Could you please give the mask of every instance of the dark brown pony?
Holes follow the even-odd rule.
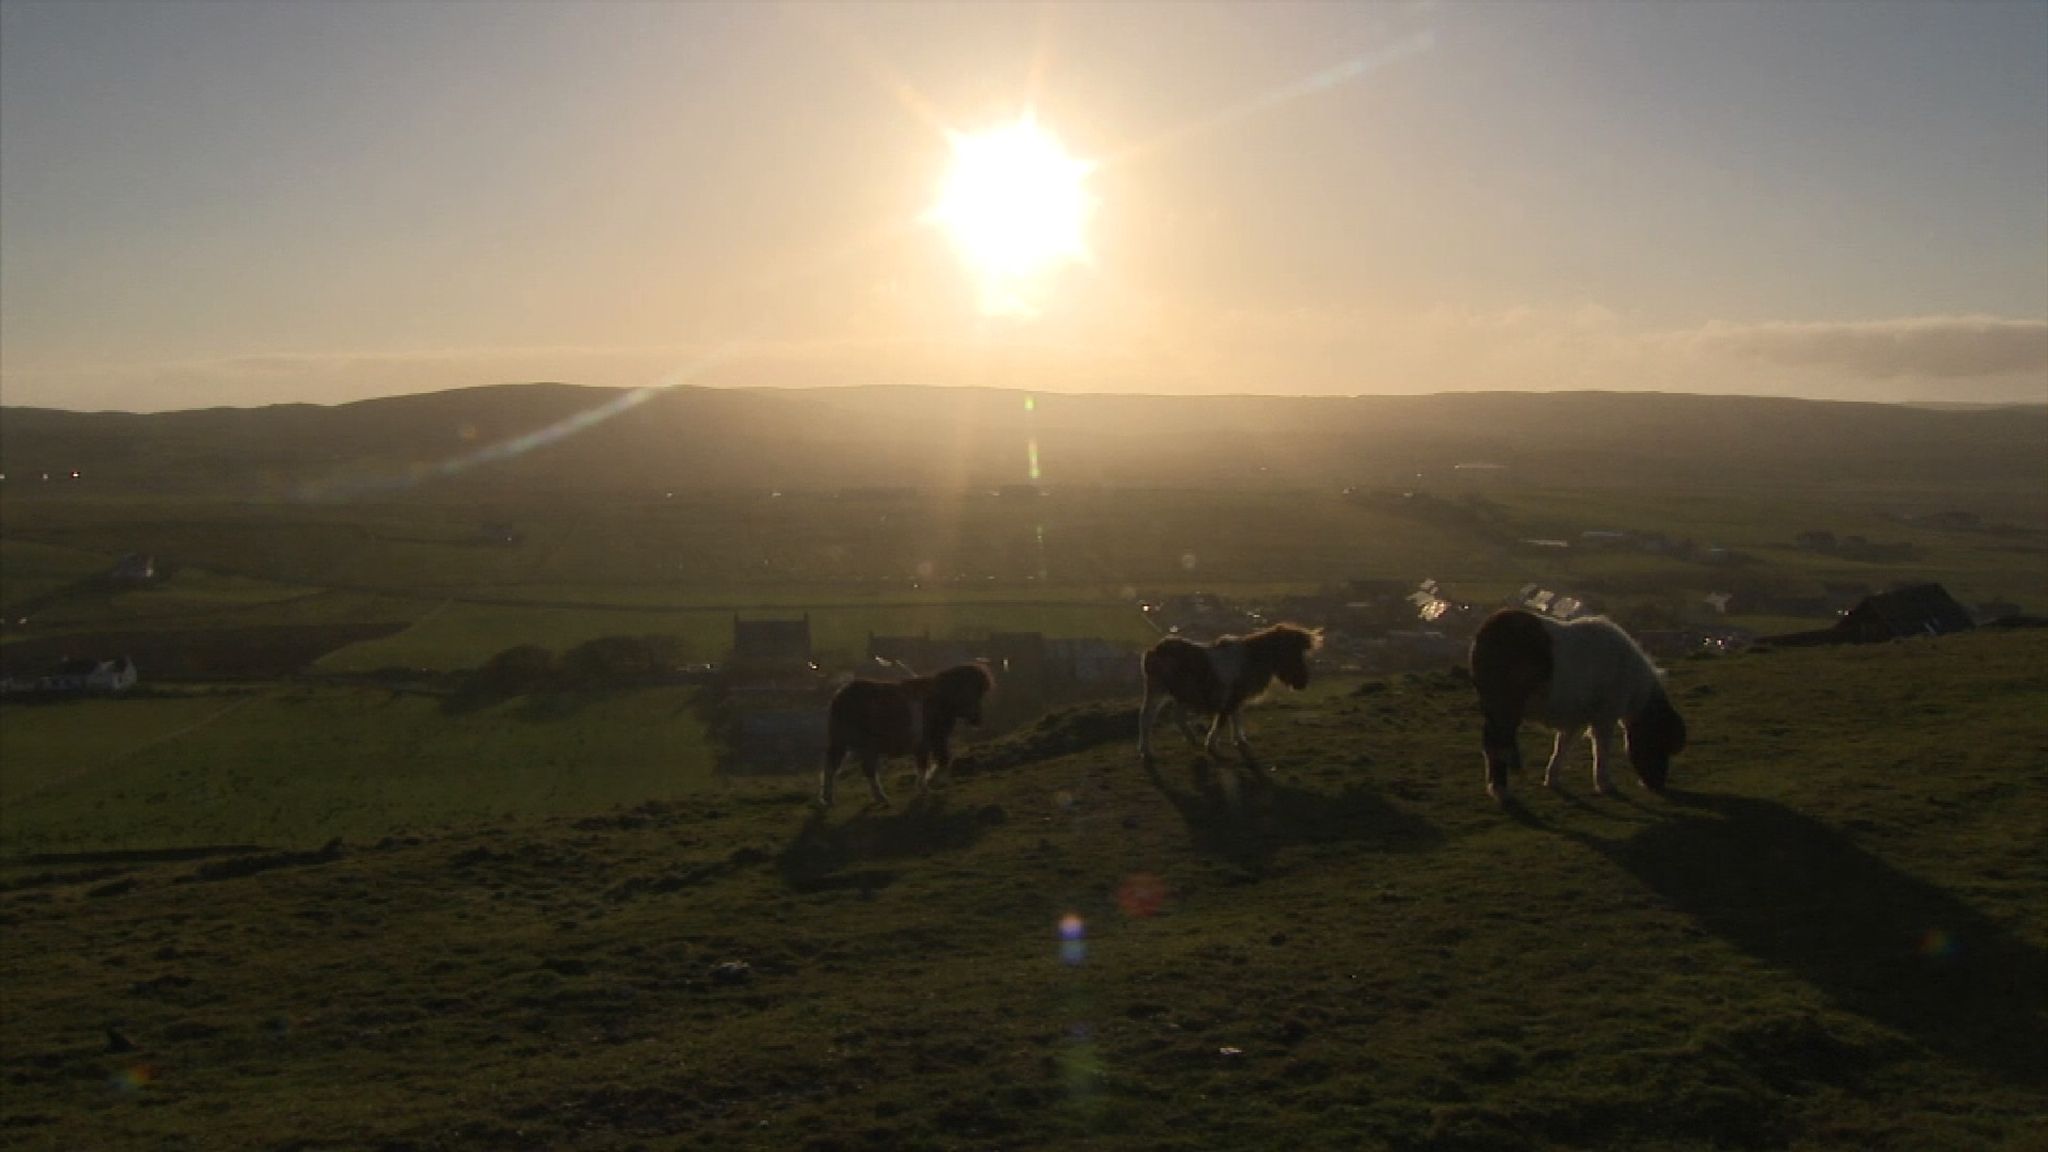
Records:
[[[889,803],[881,778],[881,763],[884,757],[914,755],[920,788],[927,787],[938,769],[950,767],[949,737],[958,720],[981,725],[983,697],[994,687],[994,676],[980,663],[954,666],[934,675],[893,683],[854,679],[835,692],[828,711],[828,745],[818,801],[823,808],[833,804],[836,775],[849,751],[859,756],[875,803]]]
[[[1140,753],[1148,761],[1152,754],[1150,735],[1159,713],[1169,703],[1176,704],[1175,722],[1189,741],[1213,755],[1216,738],[1227,721],[1231,727],[1235,744],[1248,762],[1253,754],[1241,720],[1242,705],[1264,693],[1275,678],[1299,691],[1309,684],[1308,655],[1321,645],[1321,633],[1290,624],[1277,624],[1245,637],[1225,636],[1206,646],[1173,636],[1162,640],[1143,655],[1144,698],[1140,718]],[[1187,718],[1188,711],[1214,716],[1205,740],[1197,740]]]
[[[1654,664],[1619,626],[1599,616],[1563,622],[1519,609],[1503,609],[1485,620],[1475,636],[1469,665],[1484,719],[1483,743],[1489,795],[1504,800],[1510,771],[1522,767],[1517,732],[1525,717],[1555,730],[1552,754],[1543,779],[1546,787],[1554,786],[1559,767],[1577,738],[1588,731],[1593,735],[1594,789],[1604,794],[1611,786],[1608,749],[1617,725],[1625,730],[1629,760],[1643,786],[1655,792],[1664,789],[1672,757],[1683,749],[1688,738],[1684,721],[1670,702]]]

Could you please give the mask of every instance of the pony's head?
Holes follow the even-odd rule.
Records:
[[[1683,750],[1687,737],[1684,721],[1663,693],[1659,692],[1639,714],[1629,719],[1625,726],[1628,752],[1633,769],[1646,787],[1653,791],[1663,791],[1670,767],[1671,757]]]
[[[1288,624],[1277,624],[1245,638],[1247,646],[1259,650],[1268,662],[1276,678],[1296,691],[1308,687],[1310,676],[1308,656],[1321,647],[1322,632]]]
[[[932,677],[931,699],[948,717],[965,720],[978,728],[983,722],[982,704],[984,698],[994,686],[994,676],[985,665],[975,663],[959,665],[945,670]]]

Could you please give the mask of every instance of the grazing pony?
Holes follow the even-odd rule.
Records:
[[[1516,732],[1526,716],[1554,730],[1556,736],[1543,783],[1550,788],[1573,740],[1590,728],[1593,736],[1593,779],[1596,792],[1609,791],[1608,748],[1617,722],[1625,729],[1629,759],[1641,783],[1654,792],[1663,790],[1672,757],[1686,744],[1686,727],[1665,692],[1657,668],[1621,627],[1600,616],[1564,622],[1518,609],[1504,609],[1491,615],[1478,630],[1471,649],[1470,668],[1483,715],[1488,794],[1504,800],[1508,771],[1522,768]]]
[[[1241,706],[1265,692],[1275,678],[1295,689],[1305,689],[1309,681],[1308,655],[1321,645],[1321,632],[1281,623],[1244,637],[1226,636],[1207,646],[1176,637],[1164,638],[1141,657],[1145,696],[1141,705],[1139,747],[1141,756],[1149,761],[1152,755],[1150,736],[1159,712],[1170,703],[1179,705],[1174,718],[1186,738],[1213,756],[1218,732],[1228,722],[1241,755],[1249,762],[1253,754],[1241,718]],[[1198,742],[1185,714],[1190,711],[1214,716],[1205,740]]]
[[[821,807],[832,806],[836,775],[849,751],[859,755],[875,804],[889,803],[881,781],[881,762],[885,756],[915,756],[920,790],[929,785],[937,769],[951,766],[949,738],[957,720],[979,726],[982,722],[982,700],[995,684],[992,673],[979,663],[952,667],[933,675],[892,683],[855,679],[835,692],[828,709],[828,744],[818,800]]]

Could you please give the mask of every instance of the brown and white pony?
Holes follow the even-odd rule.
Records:
[[[1152,755],[1150,735],[1159,713],[1169,702],[1178,705],[1174,719],[1186,738],[1213,756],[1217,736],[1227,721],[1237,748],[1248,762],[1253,754],[1241,720],[1241,706],[1264,693],[1275,678],[1295,689],[1305,689],[1309,681],[1308,655],[1321,645],[1321,633],[1290,624],[1277,624],[1245,637],[1225,636],[1206,646],[1176,637],[1164,638],[1142,656],[1144,698],[1141,706],[1139,751],[1148,762]],[[1195,712],[1214,716],[1205,740],[1198,742],[1185,713]]]
[[[960,719],[977,726],[982,723],[982,700],[994,685],[993,675],[981,664],[964,664],[931,675],[893,683],[856,679],[836,691],[828,709],[828,743],[818,802],[824,808],[833,804],[836,775],[849,751],[860,758],[875,804],[889,803],[881,778],[881,763],[884,757],[914,755],[920,790],[928,785],[938,769],[950,767],[949,736]]]
[[[1648,657],[1619,626],[1601,616],[1563,622],[1519,609],[1504,609],[1491,615],[1478,630],[1472,646],[1470,668],[1484,718],[1483,742],[1489,795],[1504,800],[1508,771],[1522,768],[1516,733],[1525,716],[1555,730],[1555,740],[1543,783],[1550,788],[1572,743],[1590,728],[1593,738],[1593,779],[1596,792],[1609,791],[1608,748],[1617,723],[1625,729],[1629,759],[1641,783],[1654,792],[1663,790],[1672,757],[1686,745],[1686,726],[1666,694],[1659,673]]]

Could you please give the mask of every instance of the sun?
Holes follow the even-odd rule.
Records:
[[[1069,155],[1058,140],[1029,117],[970,135],[952,135],[953,161],[931,219],[945,228],[964,260],[981,280],[984,313],[1035,312],[1032,301],[1043,292],[1049,274],[1068,264],[1089,260],[1084,230],[1095,203],[1085,184],[1094,166]]]

